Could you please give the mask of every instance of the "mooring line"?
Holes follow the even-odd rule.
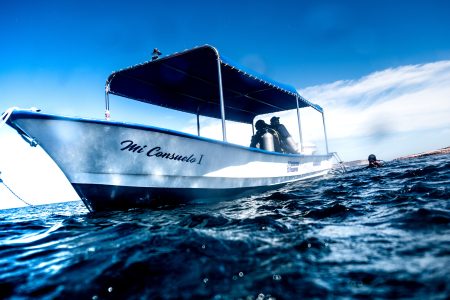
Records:
[[[0,176],[0,183],[4,185],[15,197],[27,205],[36,209],[38,208],[34,205],[29,203],[16,194],[2,179]],[[1,177],[1,173],[0,171],[0,175]]]
[[[1,114],[0,121],[0,128],[7,123],[8,120],[11,116],[15,109],[16,110],[22,110],[38,112],[41,110],[33,107],[29,109],[21,109],[17,107],[9,107],[5,112]],[[27,205],[36,209],[38,208],[36,206],[29,203],[16,194],[2,179],[1,176],[1,171],[0,173],[0,183],[4,185],[15,197]]]

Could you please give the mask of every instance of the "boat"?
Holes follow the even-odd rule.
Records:
[[[167,203],[213,199],[228,199],[259,191],[276,188],[289,183],[325,175],[331,170],[333,154],[328,151],[324,114],[323,109],[300,95],[295,88],[255,74],[220,55],[216,47],[204,45],[162,57],[154,56],[151,60],[112,73],[106,81],[105,94],[105,118],[93,119],[46,114],[36,110],[13,109],[3,115],[2,120],[13,128],[32,146],[39,145],[55,161],[88,209],[92,212],[143,207],[150,207],[156,203]],[[289,110],[297,111],[301,149],[303,145],[300,117],[300,108],[310,107],[322,114],[326,153],[322,154],[308,153],[300,149],[299,153],[282,153],[234,144],[227,141],[226,121],[233,121],[254,126],[257,116]],[[111,120],[110,94],[191,114],[197,117],[197,135],[158,127]],[[222,140],[201,137],[199,116],[221,120]]]

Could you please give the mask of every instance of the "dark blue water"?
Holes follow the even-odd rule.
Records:
[[[0,298],[9,298],[146,299],[291,299],[314,298],[380,298],[449,299],[450,293],[450,155],[443,155],[388,163],[383,169],[354,169],[345,174],[291,185],[281,189],[250,197],[213,204],[190,204],[152,209],[90,214],[80,202],[0,211]]]

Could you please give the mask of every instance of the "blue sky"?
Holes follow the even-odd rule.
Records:
[[[102,118],[104,111],[104,83],[110,72],[150,59],[152,50],[157,46],[165,55],[206,43],[217,47],[222,54],[243,65],[278,81],[293,85],[305,96],[325,108],[331,151],[338,151],[345,160],[362,159],[372,152],[385,159],[391,159],[402,155],[449,146],[450,132],[450,1],[169,1],[81,1],[0,1],[0,112],[12,106],[29,107],[36,106],[49,113]],[[29,148],[8,127],[0,129],[0,169],[3,179],[28,198],[65,200],[76,198],[59,170],[49,162],[42,151]],[[113,118],[195,132],[192,118],[149,107],[138,102],[113,99],[111,105]],[[321,132],[316,126],[304,127],[308,141],[321,144]],[[217,123],[207,121],[201,131],[214,137],[217,132]],[[241,129],[230,123],[230,132],[237,132],[236,143],[247,144],[250,137],[239,135]],[[11,196],[0,185],[0,199]],[[48,182],[36,181],[43,171]],[[284,121],[289,125],[296,122],[283,114]],[[56,191],[55,182],[64,187]]]
[[[113,70],[148,59],[153,48],[157,47],[166,54],[206,43],[216,46],[220,51],[234,60],[243,62],[279,80],[302,86],[309,86],[344,79],[354,79],[375,71],[391,67],[448,59],[450,55],[450,17],[450,1],[424,1],[84,1],[3,1],[0,5],[1,46],[0,53],[0,74],[7,75],[12,72],[34,72],[42,70],[60,75],[64,75],[80,69],[87,69],[105,77]]]

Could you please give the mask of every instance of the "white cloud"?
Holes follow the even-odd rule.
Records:
[[[252,129],[250,125],[246,125],[239,123],[228,121],[226,122],[227,140],[228,142],[240,145],[248,146],[250,143],[250,138],[252,135]],[[200,132],[202,137],[212,138],[213,139],[222,140],[222,128],[221,121],[209,118],[201,118],[200,123]],[[186,132],[197,135],[197,123],[196,119],[192,119],[189,123],[190,125],[181,130]]]
[[[348,80],[338,81],[333,83],[310,87],[302,90],[301,92],[305,97],[313,100],[316,99],[327,107],[339,106],[343,103],[350,105],[366,106],[394,98],[396,96],[405,94],[437,86],[448,85],[450,77],[450,61],[442,61],[433,63],[417,65],[411,65],[388,69],[383,71],[376,72],[357,80]]]
[[[398,153],[390,151],[391,155],[408,154],[419,149],[430,150],[434,147],[444,147],[450,144],[449,140],[444,137],[450,127],[450,61],[442,61],[433,63],[405,66],[373,73],[358,80],[339,81],[334,83],[310,87],[300,91],[301,94],[324,107],[326,110],[329,139],[360,139],[362,143],[367,143],[367,137],[372,138],[373,145],[368,144],[360,149],[371,150],[384,139],[390,136],[417,132],[415,143],[421,144],[423,148],[417,148],[413,140],[406,141],[410,146],[410,150],[394,144],[389,146],[400,149]],[[435,131],[444,134],[441,144],[437,145],[430,135]],[[340,152],[348,153],[352,150],[343,148]],[[356,154],[349,156],[353,159],[357,159]]]

